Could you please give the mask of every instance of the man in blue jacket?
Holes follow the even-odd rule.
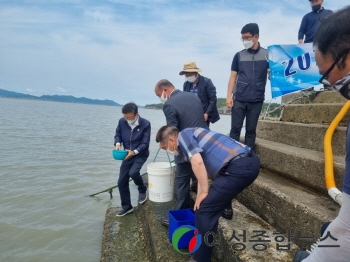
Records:
[[[303,18],[299,29],[298,36],[298,40],[299,44],[306,43],[312,43],[315,31],[320,24],[322,20],[326,18],[328,16],[333,13],[331,10],[324,9],[322,6],[323,2],[323,0],[309,0],[309,1],[311,5],[312,11],[306,14]],[[304,38],[305,35],[305,40]]]
[[[192,93],[198,96],[201,101],[203,109],[204,114],[204,118],[207,123],[208,127],[210,123],[216,123],[220,118],[217,108],[216,103],[217,103],[216,88],[210,79],[199,74],[202,70],[196,66],[196,62],[186,62],[183,69],[178,75],[185,75],[186,80],[183,86],[183,91]]]
[[[122,109],[123,116],[119,121],[114,139],[115,140],[114,144],[116,150],[120,150],[123,144],[124,149],[128,151],[128,155],[124,159],[120,168],[120,172],[118,182],[118,187],[120,194],[122,210],[117,213],[116,216],[120,217],[132,212],[133,212],[133,207],[131,203],[129,185],[129,178],[131,177],[136,185],[138,186],[139,196],[138,200],[140,204],[144,203],[147,199],[147,195],[146,193],[147,189],[140,174],[140,171],[143,165],[146,161],[149,155],[149,150],[151,126],[149,121],[139,116],[138,112],[138,108],[136,104],[131,102],[124,105]]]

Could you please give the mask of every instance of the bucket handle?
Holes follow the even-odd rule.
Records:
[[[170,173],[171,175],[172,170],[172,166],[171,164],[172,160],[171,162],[168,152],[166,151],[167,156],[169,161],[170,169]],[[156,159],[161,148],[159,148],[153,161],[154,163]],[[172,176],[170,175],[170,186],[173,186]]]

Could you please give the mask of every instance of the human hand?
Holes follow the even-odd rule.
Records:
[[[226,101],[226,105],[228,108],[232,108],[234,104],[234,102],[232,98],[227,98]]]
[[[134,156],[135,155],[134,151],[130,150],[126,150],[128,151],[128,155],[126,156],[124,160],[126,160]]]
[[[116,150],[120,150],[121,149],[121,145],[120,144],[116,144],[115,149]]]
[[[197,193],[196,201],[194,207],[194,211],[200,208],[200,205],[203,200],[207,197],[208,193],[209,192],[199,192],[201,193]]]
[[[208,119],[208,114],[205,113],[204,116],[205,121],[209,120]]]

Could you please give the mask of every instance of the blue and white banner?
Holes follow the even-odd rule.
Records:
[[[271,71],[270,75],[272,98],[278,97],[293,92],[321,84],[318,81],[321,77],[317,66],[316,65],[312,43],[307,44],[283,45],[273,45],[268,47],[269,66]]]

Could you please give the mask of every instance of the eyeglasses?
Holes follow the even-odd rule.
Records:
[[[242,38],[239,39],[242,41],[248,40],[248,41],[254,37],[255,36],[246,36]]]
[[[328,77],[330,73],[334,68],[337,63],[350,51],[350,49],[346,49],[345,51],[341,53],[330,67],[323,75],[319,80],[319,82],[323,84],[331,86],[329,85],[331,85],[328,80]]]

